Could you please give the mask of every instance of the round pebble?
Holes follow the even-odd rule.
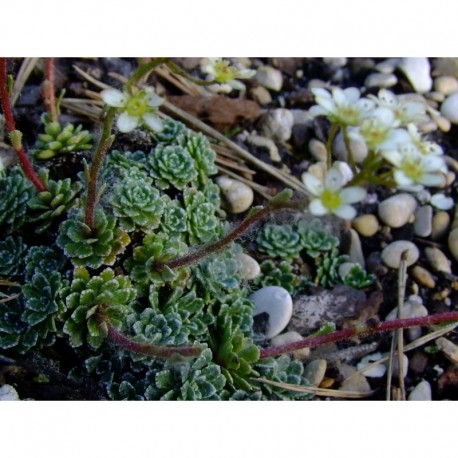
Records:
[[[249,209],[253,203],[254,195],[253,190],[245,184],[241,182],[225,176],[218,176],[215,181],[221,190],[222,204],[227,211],[233,214],[241,213]]]
[[[456,228],[450,232],[448,239],[448,246],[454,258],[458,261],[458,228]]]
[[[289,140],[292,134],[292,130],[294,123],[294,116],[291,111],[283,108],[277,108],[279,109],[270,110],[264,120],[262,128],[265,134],[269,137],[274,138],[282,142],[285,142]]]
[[[345,66],[347,63],[347,58],[345,57],[325,57],[326,58],[323,58],[324,63],[325,63],[330,66],[338,68],[341,67]]]
[[[344,391],[356,392],[361,393],[367,393],[371,392],[371,388],[366,378],[363,374],[359,373],[355,373],[356,369],[354,367],[347,364],[339,364],[339,371],[344,380],[339,390]]]
[[[368,153],[368,148],[364,140],[354,139],[356,138],[350,138],[350,146],[355,162],[359,163],[363,161],[367,157]],[[338,160],[344,161],[348,161],[348,152],[344,140],[343,135],[340,131],[333,142],[333,152],[335,156]]]
[[[426,269],[420,266],[415,266],[412,270],[412,275],[415,280],[421,285],[427,288],[432,289],[435,287],[435,281],[433,275]]]
[[[453,124],[458,124],[458,93],[453,93],[445,99],[441,106],[441,114]]]
[[[241,253],[238,257],[239,261],[240,261],[239,274],[242,280],[251,280],[255,278],[259,275],[261,271],[259,263],[252,257],[245,253]]]
[[[417,203],[414,197],[409,194],[401,193],[388,198],[379,204],[378,211],[379,216],[383,223],[392,228],[399,228],[406,224],[411,218],[417,206]]]
[[[399,58],[390,58],[376,64],[374,68],[378,71],[382,73],[393,73],[395,70],[397,65],[399,64],[400,60]]]
[[[265,87],[274,91],[280,91],[283,84],[283,80],[282,73],[278,70],[272,67],[268,66],[262,66],[257,69],[256,78],[259,84]]]
[[[361,235],[365,237],[371,237],[376,234],[379,229],[380,229],[380,225],[376,216],[371,214],[367,214],[359,216],[352,221],[352,225],[357,232]]]
[[[393,74],[385,73],[373,73],[368,75],[364,82],[364,86],[368,88],[375,87],[388,88],[396,85],[398,81],[397,77]]]
[[[408,397],[408,401],[431,401],[432,399],[432,391],[431,386],[428,381],[424,380],[421,381],[421,382],[417,384]]]
[[[439,249],[435,247],[427,247],[424,251],[427,259],[429,263],[433,268],[435,270],[439,272],[451,273],[451,262],[443,252]]]
[[[405,261],[407,268],[413,264],[418,260],[419,256],[419,251],[416,245],[411,242],[407,241],[399,240],[391,243],[385,247],[381,254],[381,258],[385,265],[392,268],[396,269],[400,267],[401,261],[401,257],[402,253],[406,251],[407,253]]]
[[[358,234],[354,229],[349,229],[350,239],[350,244],[348,254],[351,262],[358,263],[363,267],[365,267],[365,258],[362,249],[361,241]]]
[[[13,401],[20,400],[19,396],[17,392],[13,386],[6,384],[0,387],[0,401]]]
[[[254,88],[250,91],[253,98],[256,102],[263,106],[268,104],[272,102],[272,97],[269,91],[263,86],[256,86],[258,87]]]
[[[313,385],[318,387],[323,379],[327,368],[327,361],[323,359],[318,359],[313,361],[306,365],[303,376]]]
[[[303,340],[303,336],[295,331],[289,331],[278,335],[272,338],[271,342],[271,346],[275,347],[284,345],[302,340]],[[310,348],[305,348],[296,350],[291,353],[295,358],[303,360],[309,357],[310,353]]]
[[[436,78],[434,82],[434,86],[435,90],[447,96],[455,92],[458,92],[458,81],[456,78],[449,76],[441,76]]]
[[[278,286],[270,286],[262,288],[249,296],[249,299],[254,303],[255,307],[253,314],[255,316],[265,312],[268,316],[268,323],[267,330],[265,335],[267,339],[271,339],[280,333],[288,324],[291,318],[293,309],[293,304],[292,297],[286,289]]]
[[[451,362],[457,364],[458,362],[458,346],[449,340],[443,337],[439,338],[435,341],[435,342],[438,347]]]
[[[386,366],[382,364],[378,364],[373,366],[362,372],[365,377],[377,378],[385,376],[386,371]],[[358,372],[367,366],[381,359],[382,358],[382,354],[378,352],[378,353],[373,354],[363,357],[361,361],[357,365]]]
[[[393,377],[399,377],[400,373],[399,368],[399,361],[398,356],[393,357],[392,372]],[[402,378],[405,378],[407,375],[409,367],[409,361],[408,357],[404,354],[403,355],[403,367]],[[388,361],[384,363],[388,368]]]
[[[426,206],[421,206],[417,208],[415,212],[414,231],[415,235],[422,237],[427,237],[431,234],[432,230],[432,223],[433,211],[432,206],[428,205],[424,205]]]
[[[310,152],[313,157],[318,161],[326,161],[327,159],[327,152],[326,145],[322,142],[316,139],[311,139],[308,145],[308,147]]]
[[[447,233],[450,223],[450,216],[447,212],[443,211],[438,211],[434,216],[432,221],[432,225],[431,240],[436,241],[442,239]]]
[[[430,73],[430,64],[428,58],[418,57],[413,58],[402,58],[398,66],[399,69],[404,73],[416,92],[421,94],[428,92],[432,89],[433,83]]]

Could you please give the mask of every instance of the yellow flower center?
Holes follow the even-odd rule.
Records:
[[[422,171],[421,164],[417,161],[408,161],[404,162],[402,166],[402,170],[407,177],[411,179],[415,182],[418,182],[421,178],[423,174],[423,169]]]
[[[230,62],[226,60],[223,60],[215,64],[215,73],[216,71],[215,80],[219,83],[225,83],[234,79],[235,77],[236,69],[230,66]]]
[[[137,94],[129,98],[126,105],[126,110],[129,115],[136,117],[141,117],[147,112],[149,107],[147,102],[142,91],[139,91]]]
[[[337,193],[327,189],[325,189],[321,195],[320,198],[323,205],[326,208],[331,212],[337,209],[342,205],[342,201],[340,196],[341,195]]]

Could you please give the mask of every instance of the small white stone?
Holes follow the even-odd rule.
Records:
[[[425,206],[421,206],[417,208],[415,212],[414,231],[415,234],[420,237],[427,237],[431,234],[432,230],[432,225],[433,209],[429,204]]]
[[[392,228],[398,228],[404,226],[411,218],[417,206],[417,203],[414,197],[409,194],[401,193],[388,198],[379,204],[378,211],[379,216],[383,223]]]
[[[418,57],[413,58],[402,58],[398,66],[405,75],[417,93],[424,93],[429,92],[432,88],[433,82],[430,73],[430,64],[428,58]]]
[[[322,142],[316,139],[311,139],[308,145],[308,147],[310,152],[313,157],[318,161],[326,161],[327,159],[327,152],[326,145]]]
[[[444,354],[450,361],[456,364],[458,363],[458,346],[449,340],[443,337],[439,338],[435,341],[435,342],[437,346]]]
[[[416,318],[428,316],[428,312],[427,308],[423,305],[420,297],[416,296],[410,296],[407,302],[404,303],[402,309],[402,318]],[[410,341],[415,340],[420,337],[422,332],[420,327],[415,327],[407,329],[407,334]],[[390,321],[394,320],[398,318],[398,307],[396,307],[386,316],[385,320]]]
[[[381,73],[373,73],[368,75],[364,82],[364,86],[368,88],[375,87],[388,88],[396,85],[398,81],[397,77],[393,74]]]
[[[450,233],[448,239],[448,246],[454,258],[458,261],[458,228],[454,228]]]
[[[434,82],[434,86],[435,90],[447,96],[453,93],[458,91],[458,81],[456,78],[449,76],[441,76],[436,78]]]
[[[378,71],[382,73],[393,73],[395,70],[401,59],[397,58],[390,58],[376,64],[374,68]]]
[[[311,362],[305,367],[303,376],[314,386],[318,387],[324,378],[327,367],[327,361],[323,359],[318,359]]]
[[[427,98],[439,103],[443,102],[445,100],[445,96],[443,93],[435,91],[433,91],[427,94],[426,95]]]
[[[341,391],[346,391],[362,393],[366,393],[371,392],[371,388],[366,378],[363,374],[359,373],[355,374],[356,370],[354,367],[347,364],[341,363],[338,368],[341,375],[344,379],[343,383],[339,389]]]
[[[229,212],[235,214],[243,212],[249,209],[253,203],[254,195],[253,190],[245,184],[241,182],[225,176],[218,176],[215,181],[221,190],[222,204],[225,209]]]
[[[268,321],[268,328],[265,335],[267,339],[271,339],[280,333],[288,324],[291,318],[293,309],[293,304],[292,297],[286,289],[276,286],[268,286],[262,288],[249,296],[249,299],[254,303],[255,307],[253,314],[255,316],[265,312],[269,316]]]
[[[326,58],[323,58],[324,63],[325,63],[330,66],[338,68],[340,67],[344,67],[347,63],[347,58],[345,57],[325,57]]]
[[[354,229],[350,229],[349,234],[350,232],[350,243],[348,255],[349,255],[350,261],[360,264],[363,267],[365,267],[365,258],[362,250],[361,241],[358,234]]]
[[[256,78],[259,84],[265,87],[274,91],[280,91],[283,84],[283,80],[282,73],[278,70],[272,67],[268,66],[262,66],[257,69]]]
[[[19,396],[17,392],[13,386],[6,384],[0,387],[0,401],[15,401],[20,400]]]
[[[362,372],[365,377],[377,378],[385,376],[386,371],[386,366],[382,364],[378,364],[367,369]],[[381,353],[377,353],[373,354],[363,357],[361,361],[357,365],[358,372],[360,371],[369,365],[381,359],[382,357]]]
[[[264,120],[262,128],[264,134],[280,141],[285,142],[289,140],[292,134],[292,130],[294,123],[294,117],[290,110],[282,108],[277,108],[279,109],[270,110]]]
[[[439,272],[451,273],[451,262],[443,252],[439,249],[435,247],[426,247],[424,251],[427,259],[429,263],[433,268],[435,270]]]
[[[431,238],[434,242],[438,240],[445,236],[448,230],[450,223],[450,216],[447,212],[443,211],[439,211],[434,215],[432,223],[432,229]]]
[[[238,257],[240,263],[239,272],[241,279],[246,280],[251,280],[255,278],[259,275],[261,271],[259,263],[252,257],[245,253],[241,253]]]
[[[246,137],[246,139],[248,142],[256,146],[265,147],[269,152],[270,159],[275,162],[281,162],[281,157],[279,153],[278,148],[274,141],[270,138],[265,137],[253,134],[251,134]]]
[[[393,377],[399,377],[400,372],[399,369],[399,359],[397,355],[395,355],[393,359],[392,369],[392,373]],[[403,367],[402,378],[406,378],[408,371],[409,361],[408,357],[404,354],[403,355]],[[384,363],[388,368],[388,361]]]
[[[451,128],[451,123],[448,119],[443,116],[434,116],[433,119],[440,131],[441,130],[443,132],[449,132]]]
[[[271,346],[275,347],[284,345],[302,340],[303,340],[303,336],[295,331],[290,331],[280,334],[272,338],[271,343],[270,341]],[[310,353],[310,348],[304,348],[291,352],[295,358],[303,360],[309,357]]]
[[[353,158],[357,163],[364,161],[368,154],[368,148],[364,140],[355,138],[350,138],[350,148],[352,152]],[[348,161],[348,153],[342,132],[339,132],[336,137],[333,143],[333,152],[336,158],[341,161]]]
[[[431,401],[432,399],[432,393],[431,386],[429,382],[425,380],[422,380],[421,382],[417,384],[408,397],[408,401]]]
[[[292,110],[288,110],[293,114],[294,121],[294,125],[299,125],[304,124],[309,125],[313,125],[313,119],[314,119],[310,114],[308,110],[296,109],[290,109]]]
[[[352,226],[357,230],[359,234],[365,237],[371,237],[376,234],[379,229],[380,229],[380,225],[376,216],[371,214],[367,214],[359,216],[352,221]]]
[[[413,268],[411,273],[412,273],[413,278],[421,285],[426,287],[432,290],[435,286],[435,280],[432,274],[426,269],[418,265]]]
[[[456,92],[448,96],[445,100],[441,106],[441,114],[447,119],[454,124],[458,124],[458,93]]]
[[[396,269],[400,267],[402,253],[406,251],[407,253],[405,261],[407,268],[413,264],[418,260],[419,256],[419,251],[415,244],[409,241],[399,240],[391,243],[384,248],[381,254],[381,258],[384,263],[389,267]]]

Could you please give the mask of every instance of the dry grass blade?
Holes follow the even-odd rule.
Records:
[[[352,391],[342,391],[323,388],[315,387],[305,387],[305,386],[276,382],[263,378],[253,378],[252,380],[262,383],[289,390],[299,392],[311,394],[318,396],[322,396],[338,398],[357,399],[362,399],[370,396],[374,394],[374,391],[369,391],[364,393]]]
[[[96,79],[75,65],[73,65],[73,67],[78,74],[79,74],[88,81],[95,85],[96,86],[102,89],[107,89],[112,87]]]
[[[9,296],[4,297],[6,298],[0,299],[0,303],[5,303],[14,300],[20,296],[20,293]]]
[[[189,95],[196,96],[202,96],[210,94],[204,87],[199,86],[180,75],[172,73],[166,65],[162,65],[153,70],[156,74],[166,80],[184,93]]]
[[[0,280],[0,286],[21,286],[18,283],[9,281],[10,280]]]
[[[426,335],[421,337],[414,341],[404,347],[404,352],[410,351],[414,349],[418,348],[433,340],[446,334],[454,330],[458,325],[458,323],[453,323],[453,324],[443,327]],[[380,359],[366,366],[362,369],[352,374],[344,380],[346,381],[358,374],[362,374],[369,369],[385,362],[389,360],[391,354],[387,354]]]
[[[218,155],[216,159],[216,162],[231,169],[237,170],[238,171],[244,174],[253,175],[257,173],[252,170],[231,160],[229,160]]]
[[[13,107],[18,99],[26,82],[39,60],[39,58],[24,58],[24,59],[18,72],[16,78],[14,82],[12,95],[11,99],[11,103]]]
[[[97,106],[93,104],[91,100],[77,99],[62,99],[61,106],[75,113],[86,117],[90,119],[91,121],[96,122],[100,121],[100,117],[102,110]]]

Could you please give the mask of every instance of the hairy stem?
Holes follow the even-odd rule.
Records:
[[[8,91],[7,78],[8,80],[7,71],[7,58],[0,58],[0,94],[1,104],[5,118],[5,122],[9,133],[17,132],[14,119],[10,98]],[[12,143],[18,157],[21,166],[27,178],[32,182],[39,192],[46,191],[46,187],[35,172],[22,146],[21,141]]]
[[[355,176],[357,173],[357,169],[353,154],[351,147],[350,139],[348,133],[347,126],[343,126],[343,136],[346,149],[348,153],[348,158],[349,164]]]
[[[124,87],[126,91],[130,91],[131,87],[138,83],[144,76],[153,70],[159,65],[168,61],[168,58],[157,58],[141,65],[127,82]]]
[[[165,262],[156,262],[153,268],[159,271],[166,267],[173,269],[187,266],[193,264],[210,255],[221,250],[244,234],[255,224],[267,216],[274,212],[283,210],[302,211],[305,205],[304,201],[276,203],[272,201],[264,208],[258,210],[249,216],[230,232],[225,236],[217,241],[203,246],[200,250],[182,257],[177,258],[171,261]]]
[[[113,325],[107,317],[102,314],[98,314],[99,323],[105,323],[108,330],[108,338],[116,344],[132,352],[145,355],[156,358],[169,359],[175,356],[192,357],[199,356],[202,350],[201,347],[195,346],[174,346],[162,347],[147,343],[141,343],[133,340],[122,333],[116,328]]]
[[[46,78],[44,82],[43,87],[44,102],[49,114],[49,117],[52,122],[58,122],[58,114],[57,105],[55,97],[55,81],[54,62],[54,58],[47,58],[46,63],[45,70]]]
[[[85,223],[92,229],[94,228],[95,218],[95,208],[97,201],[97,183],[98,177],[103,161],[105,155],[107,151],[111,146],[114,140],[114,135],[110,135],[114,119],[116,113],[116,109],[111,107],[107,111],[104,121],[102,134],[101,135],[95,152],[93,157],[93,161],[89,173],[89,177],[87,193],[87,197],[85,211]]]
[[[390,321],[386,321],[372,327],[364,325],[331,333],[326,335],[308,338],[295,342],[275,347],[265,348],[261,349],[260,356],[261,359],[276,356],[305,348],[315,347],[323,344],[340,341],[362,335],[391,331],[406,328],[420,326],[427,326],[437,324],[443,324],[458,321],[458,311],[450,312],[415,318],[398,319]]]
[[[193,83],[198,85],[201,86],[209,86],[215,84],[215,81],[208,81],[193,77],[174,63],[173,61],[169,60],[168,59],[165,63],[169,68],[172,72],[184,77],[185,78]]]

